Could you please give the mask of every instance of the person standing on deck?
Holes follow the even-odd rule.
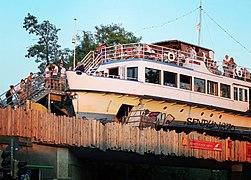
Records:
[[[58,86],[58,65],[57,67],[56,63],[53,63],[52,67],[53,65],[52,77],[53,89],[57,90]]]
[[[197,57],[197,53],[194,46],[193,48],[192,46],[192,59],[196,59]]]
[[[203,60],[203,53],[200,47],[199,50],[197,54],[198,61],[199,60]]]
[[[18,95],[18,103],[22,102],[25,98],[24,87],[25,87],[25,83],[24,79],[21,79],[21,80],[20,84],[16,87],[16,91]]]
[[[6,96],[7,102],[6,100],[7,105],[13,105],[13,100],[12,100],[14,92],[14,87],[15,86],[11,85],[9,90],[7,91]]]
[[[65,86],[66,83],[65,82],[66,78],[65,80],[66,76],[66,70],[63,66],[63,64],[60,64],[60,70],[61,68],[60,73],[60,77],[59,86],[59,90],[62,91],[64,86]]]
[[[84,72],[84,67],[82,63],[80,61],[79,63],[78,61],[77,66],[75,70],[76,71]]]
[[[229,63],[228,67],[230,72],[230,76],[234,78],[235,74],[235,70],[237,65],[236,64],[234,61],[233,57],[231,57],[229,61]]]
[[[51,83],[51,75],[50,64],[48,64],[50,63],[46,64],[45,73],[44,71],[45,75],[45,88],[49,88]]]
[[[230,62],[229,57],[228,55],[225,55],[225,58],[223,60],[223,65],[222,63],[224,74],[222,75],[229,77],[229,60]]]
[[[27,78],[26,84],[27,84],[26,88],[27,86],[26,94],[27,92],[27,97],[31,95],[32,91],[32,86],[33,78],[33,74],[31,71],[30,74]]]

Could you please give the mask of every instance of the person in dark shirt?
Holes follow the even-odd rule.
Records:
[[[6,95],[7,101],[7,105],[13,105],[13,100],[12,99],[14,91],[14,87],[15,86],[11,85],[9,90],[7,91]]]
[[[77,69],[76,67],[75,71],[79,71],[84,72],[84,67],[82,63],[80,62],[77,63]]]

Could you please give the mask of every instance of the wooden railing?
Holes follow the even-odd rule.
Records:
[[[29,110],[25,111],[22,109],[13,110],[9,107],[4,109],[0,109],[0,136],[16,136],[30,138],[33,143],[41,143],[50,145],[71,146],[97,148],[104,151],[108,149],[112,150],[133,152],[141,154],[150,153],[157,155],[173,155],[187,157],[193,157],[205,159],[214,159],[221,162],[226,160],[242,162],[251,162],[250,151],[248,151],[251,147],[247,141],[232,141],[228,139],[220,139],[216,137],[200,134],[196,132],[192,132],[188,134],[182,133],[177,133],[174,131],[158,131],[148,128],[141,130],[139,128],[117,123],[108,123],[104,125],[98,121],[92,120],[86,120],[59,116],[49,113],[43,113],[36,110]],[[217,150],[210,150],[205,146],[209,146],[212,143],[220,144]]]

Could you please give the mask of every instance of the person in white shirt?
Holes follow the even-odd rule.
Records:
[[[45,73],[44,71],[45,77],[45,88],[49,88],[50,86],[51,81],[50,83],[51,73],[50,66],[49,62],[47,65],[46,63]]]
[[[16,91],[18,95],[18,103],[20,103],[23,99],[24,101],[25,95],[24,91],[25,85],[25,80],[23,79],[22,78],[20,84],[16,87]]]
[[[193,59],[197,59],[197,53],[195,49],[195,47],[192,48]]]
[[[223,67],[223,71],[224,71],[223,75],[229,77],[229,68],[230,60],[228,55],[225,55],[225,59],[224,57],[222,65]]]
[[[189,58],[194,59],[196,59],[197,54],[194,47],[191,47],[189,44],[188,49]]]
[[[52,68],[53,66],[52,75],[52,79],[53,87],[56,91],[58,87],[58,67],[55,62],[54,64],[53,62]]]
[[[64,89],[63,88],[65,85],[66,71],[66,70],[63,66],[63,64],[59,64],[61,65],[59,66],[61,70],[60,69],[60,74],[59,89],[60,91]]]

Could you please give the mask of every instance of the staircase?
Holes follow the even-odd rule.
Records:
[[[25,85],[22,89],[18,90],[21,92],[22,90],[24,93],[24,97],[22,98],[17,94],[20,93],[16,90],[20,83],[19,83],[14,86],[14,90],[12,95],[8,98],[12,98],[11,102],[7,103],[7,99],[6,94],[8,90],[2,94],[0,96],[0,108],[4,108],[8,106],[8,105],[12,105],[13,108],[15,105],[19,106],[24,107],[26,99],[27,100],[29,100],[33,102],[37,102],[43,98],[47,95],[51,93],[60,95],[64,95],[65,93],[64,91],[60,91],[54,90],[50,88],[45,88],[45,78],[43,75],[35,74],[34,73],[32,85],[30,86]],[[94,74],[97,70],[98,66],[102,63],[101,54],[98,54],[96,57],[94,51],[90,51],[80,62],[84,65],[84,72],[88,74]],[[26,83],[27,79],[25,79]]]
[[[9,91],[7,91],[0,95],[0,106],[1,108],[5,108],[6,106],[11,105],[14,107],[16,105],[20,107],[24,107],[25,105],[25,101],[28,100],[32,101],[33,102],[37,102],[43,98],[47,95],[51,93],[56,94],[64,95],[66,93],[63,91],[54,90],[50,88],[45,88],[45,79],[43,75],[40,75],[36,74],[35,76],[34,74],[32,85],[30,86],[25,85],[23,88],[18,91],[16,91],[16,90],[20,83],[14,86],[14,90],[12,96],[9,98],[12,98],[12,102],[8,103],[7,102],[6,93]],[[24,93],[22,98],[18,95],[19,91],[23,91]]]
[[[85,68],[83,69],[85,69],[84,72],[88,74],[94,74],[96,71],[98,67],[101,63],[102,62],[101,58],[101,54],[98,54],[95,58],[95,54],[94,51],[90,51],[80,62],[82,63],[80,64],[83,64]]]

